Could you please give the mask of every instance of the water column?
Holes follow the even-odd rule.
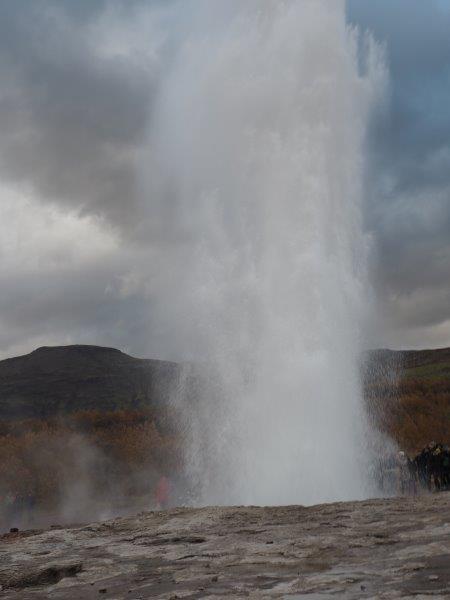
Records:
[[[171,331],[182,355],[204,370],[203,382],[188,399],[181,386],[174,400],[180,415],[180,431],[184,441],[185,466],[198,504],[256,503],[261,504],[306,503],[364,497],[368,492],[366,441],[371,432],[365,420],[358,365],[369,298],[367,271],[368,240],[361,225],[367,124],[382,84],[384,68],[376,45],[347,26],[343,0],[230,0],[217,2],[186,1],[180,36],[158,94],[149,131],[146,193],[154,222],[164,228],[164,258],[168,274],[162,281],[153,307],[162,328]]]

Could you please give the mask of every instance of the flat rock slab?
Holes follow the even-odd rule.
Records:
[[[295,506],[273,507],[219,507],[196,509],[180,508],[162,512],[152,512],[86,526],[7,534],[0,539],[0,572],[1,598],[7,600],[62,599],[149,599],[285,598],[317,600],[333,598],[450,598],[450,493],[417,497],[330,504],[310,507]]]

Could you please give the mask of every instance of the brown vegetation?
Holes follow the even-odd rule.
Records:
[[[397,442],[398,446],[413,455],[431,441],[439,442],[450,445],[450,350],[438,350],[396,353],[390,352],[378,357],[376,366],[369,375],[366,382],[366,397],[370,412],[379,428]]]
[[[101,382],[108,379],[108,390],[116,385],[109,378],[118,361],[133,367],[128,374],[130,395],[124,399],[115,396],[111,402],[104,400],[100,410],[75,410],[75,401],[59,405],[54,417],[48,417],[48,411],[36,418],[21,420],[6,417],[23,406],[28,406],[24,414],[36,414],[33,405],[33,381],[41,381],[42,393],[57,379],[64,379],[57,368],[42,362],[50,352],[38,352],[21,359],[4,361],[3,386],[9,393],[4,414],[0,422],[0,527],[18,524],[16,515],[44,513],[49,514],[63,522],[101,518],[105,508],[111,508],[111,514],[119,514],[117,507],[121,505],[131,509],[151,507],[158,481],[162,475],[169,475],[173,486],[172,501],[178,502],[177,479],[183,491],[179,445],[180,441],[170,424],[174,422],[163,401],[171,388],[168,383],[164,393],[158,394],[156,385],[151,385],[153,404],[146,400],[148,408],[122,408],[136,402],[135,384],[139,379],[133,369],[149,368],[146,363],[109,350],[74,347],[67,350],[56,348],[60,363],[64,357],[64,369],[72,368],[73,386],[67,385],[65,397],[80,399],[73,390],[85,390],[82,405],[95,406],[94,388],[87,393],[84,384],[85,371],[84,364],[76,366],[76,357],[94,354],[103,366]],[[400,353],[380,350],[370,356],[365,381],[365,395],[370,414],[378,427],[412,456],[432,440],[450,444],[450,350]],[[26,370],[14,367],[14,377],[6,372],[18,361],[26,362]],[[28,383],[24,392],[16,382],[23,375]],[[108,361],[116,361],[109,371]],[[104,410],[112,403],[114,410]],[[38,519],[28,524],[41,523]]]
[[[411,454],[419,451],[432,440],[450,444],[450,387],[444,383],[424,385],[421,381],[401,382],[396,390],[388,389],[383,386],[372,385],[368,388],[367,393],[371,403],[376,405],[376,420],[379,428],[397,442],[399,446]]]
[[[64,420],[56,419],[3,422],[0,429],[0,496],[4,513],[7,504],[13,503],[15,509],[36,509],[50,511],[59,514],[68,508],[67,518],[76,513],[72,508],[82,509],[88,502],[91,508],[93,501],[110,505],[117,501],[144,496],[151,498],[158,478],[165,473],[176,474],[178,462],[177,443],[172,433],[157,426],[152,414],[148,412],[127,410],[110,412],[84,411],[67,416]]]

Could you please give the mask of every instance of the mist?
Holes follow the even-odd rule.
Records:
[[[162,475],[171,474],[171,505],[184,503],[182,482],[183,478],[179,470],[178,445],[173,433],[158,420],[148,411],[117,410],[109,412],[79,410],[69,415],[34,419],[2,421],[0,433],[0,531],[15,527],[21,529],[82,523],[107,519],[120,515],[133,514],[142,510],[155,510],[160,508],[155,491]]]
[[[183,3],[183,20],[153,104],[147,135],[147,150],[140,172],[140,189],[150,243],[148,284],[157,339],[179,359],[203,363],[208,374],[194,402],[188,402],[182,385],[172,401],[179,408],[180,429],[184,437],[184,460],[196,503],[237,504],[309,503],[363,497],[373,492],[367,475],[371,429],[363,408],[359,360],[373,307],[368,268],[371,242],[363,227],[362,209],[366,169],[367,135],[372,115],[383,96],[387,76],[382,51],[373,40],[346,25],[345,2],[254,0],[216,4],[198,1]]]

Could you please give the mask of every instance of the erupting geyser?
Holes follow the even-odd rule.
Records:
[[[347,27],[344,0],[226,0],[219,2],[183,0],[184,20],[170,49],[170,67],[163,77],[150,128],[146,186],[154,227],[165,234],[164,268],[158,277],[159,301],[153,308],[163,331],[172,330],[184,358],[201,362],[211,375],[195,399],[177,398],[185,441],[186,467],[197,503],[244,504],[306,503],[362,497],[368,493],[366,436],[359,370],[361,340],[368,300],[366,264],[368,245],[362,226],[362,207],[365,135],[372,108],[382,84],[383,66],[376,44]]]

